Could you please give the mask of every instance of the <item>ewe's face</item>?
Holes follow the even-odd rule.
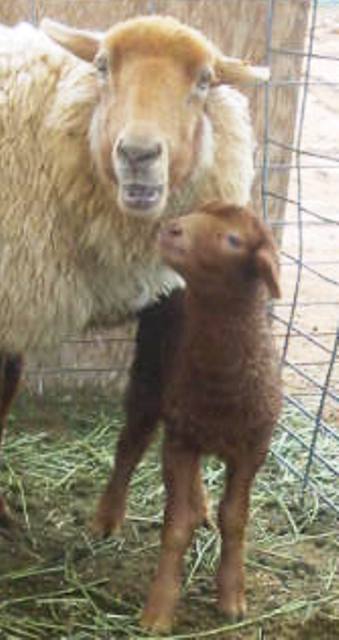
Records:
[[[117,185],[119,207],[126,212],[147,217],[161,214],[166,206],[169,192],[181,188],[184,182],[213,163],[213,132],[205,107],[211,85],[246,83],[265,79],[269,76],[266,69],[253,67],[239,60],[225,57],[200,33],[170,17],[149,16],[132,19],[118,24],[104,34],[77,30],[44,18],[40,27],[57,42],[80,58],[96,65],[99,97],[89,134],[92,154],[100,177],[109,189]]]
[[[210,66],[200,60],[179,60],[170,54],[157,56],[148,52],[136,55],[118,54],[114,49],[110,52],[100,50],[96,62],[101,79],[100,83],[101,101],[95,117],[92,133],[92,148],[97,150],[98,164],[106,181],[115,181],[118,186],[118,199],[120,207],[129,213],[153,215],[160,214],[166,206],[169,191],[177,188],[203,165],[211,164],[213,155],[211,126],[204,110],[212,74]]]

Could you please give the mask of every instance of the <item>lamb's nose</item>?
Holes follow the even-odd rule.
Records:
[[[146,145],[141,145],[129,143],[121,139],[117,147],[117,151],[119,158],[133,166],[142,164],[143,165],[151,164],[152,163],[159,158],[162,152],[162,148],[161,144],[157,142]]]
[[[174,221],[167,226],[167,234],[173,237],[179,237],[183,235],[183,231],[182,227],[178,221]]]

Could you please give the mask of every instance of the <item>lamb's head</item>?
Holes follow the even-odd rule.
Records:
[[[164,261],[182,275],[189,285],[204,295],[209,293],[225,297],[227,291],[237,297],[248,290],[247,285],[260,280],[264,281],[272,297],[280,297],[278,256],[273,236],[268,226],[249,209],[212,203],[202,210],[169,222],[164,225],[159,235],[159,248]]]
[[[183,183],[213,162],[213,132],[206,110],[210,88],[222,84],[242,84],[267,79],[267,69],[250,65],[237,59],[225,57],[215,46],[200,33],[170,17],[148,16],[128,20],[118,24],[102,34],[80,31],[45,19],[41,25],[44,31],[60,44],[78,57],[94,64],[97,71],[99,99],[94,115],[90,134],[92,150],[101,177],[110,186],[114,180],[118,187],[118,200],[120,208],[128,213],[154,215],[161,215],[166,205],[169,192],[180,187]]]

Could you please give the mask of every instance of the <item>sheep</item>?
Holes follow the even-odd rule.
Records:
[[[21,374],[22,366],[22,359],[20,355],[0,352],[0,439],[0,443],[3,441],[5,432],[6,420],[9,410],[18,389],[18,385]],[[5,500],[0,493],[0,531],[7,533],[13,528],[14,522],[9,513]]]
[[[7,353],[38,354],[54,347],[66,334],[83,332],[92,327],[114,326],[134,317],[149,305],[182,284],[180,277],[170,268],[162,264],[155,249],[155,237],[162,219],[182,215],[210,198],[211,191],[224,201],[243,205],[249,200],[253,173],[253,139],[247,101],[235,87],[267,79],[267,70],[224,56],[203,34],[169,17],[149,16],[131,19],[116,25],[104,33],[82,31],[44,19],[39,30],[27,24],[0,28],[0,164],[1,180],[0,203],[0,350]]]
[[[204,180],[216,183],[224,199],[245,204],[249,199],[252,176],[252,134],[245,100],[235,89],[212,87],[225,83],[240,83],[265,74],[260,70],[223,56],[200,34],[172,19],[158,16],[133,19],[117,25],[101,36],[70,29],[45,20],[41,28],[64,46],[57,46],[41,31],[25,25],[9,31],[0,50],[1,91],[0,96],[1,165],[0,240],[1,310],[0,345],[8,350],[23,352],[41,349],[71,332],[80,332],[91,326],[119,323],[177,284],[178,278],[160,264],[154,252],[154,238],[161,216],[182,213],[203,197]],[[63,49],[68,47],[78,58]]]
[[[234,621],[245,615],[244,576],[243,558],[245,525],[247,521],[251,486],[258,470],[264,461],[281,406],[281,385],[279,361],[274,348],[271,327],[267,314],[268,293],[273,297],[280,297],[277,255],[272,235],[268,228],[249,209],[215,204],[166,224],[160,234],[159,245],[162,258],[186,280],[187,288],[176,292],[175,323],[169,321],[161,352],[163,377],[154,390],[153,407],[144,405],[142,376],[136,372],[127,400],[128,419],[118,446],[115,467],[101,501],[98,515],[100,532],[105,522],[108,530],[122,524],[129,478],[148,443],[159,418],[163,419],[165,427],[163,450],[163,476],[167,494],[159,565],[142,618],[142,625],[154,632],[170,631],[174,610],[179,595],[183,556],[192,538],[195,527],[208,518],[208,507],[200,475],[200,460],[202,455],[215,455],[227,464],[226,485],[218,510],[218,523],[222,539],[221,558],[217,578],[219,609]]]

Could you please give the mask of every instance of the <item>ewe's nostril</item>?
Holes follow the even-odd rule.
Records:
[[[117,148],[117,152],[120,157],[124,160],[128,162],[133,165],[138,163],[144,164],[153,162],[160,157],[162,152],[162,148],[160,143],[151,144],[148,146],[142,146],[130,144],[120,140]]]

